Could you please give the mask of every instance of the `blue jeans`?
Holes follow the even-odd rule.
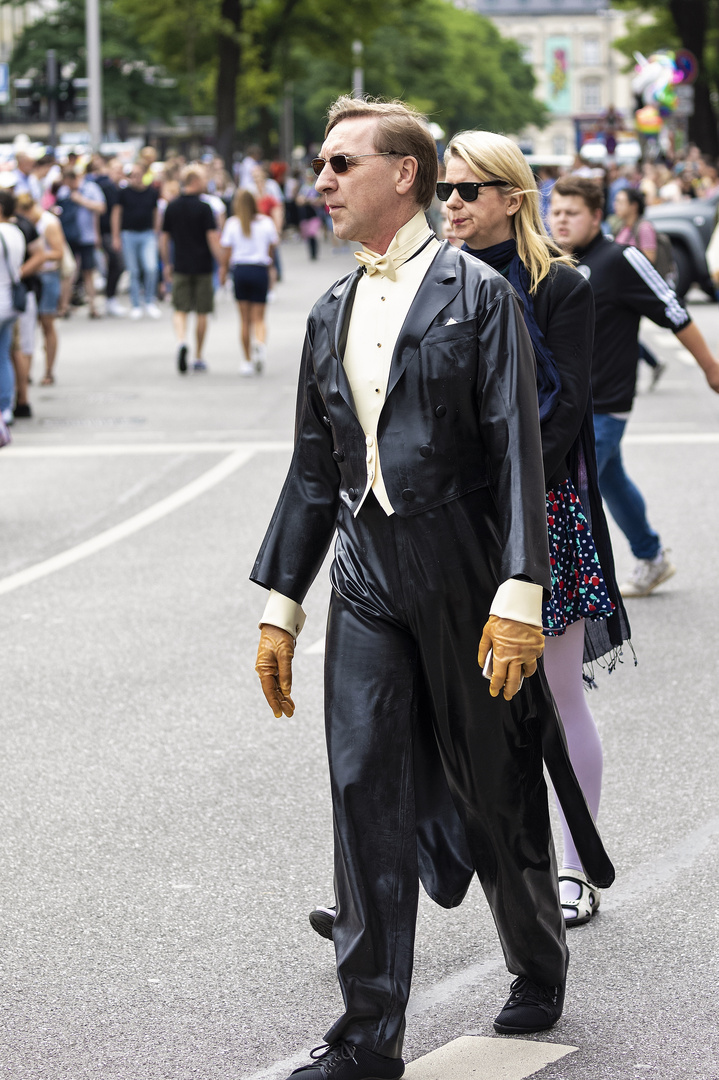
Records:
[[[130,276],[130,294],[132,308],[139,308],[141,301],[140,278],[141,270],[144,284],[144,301],[147,305],[156,303],[155,295],[158,269],[158,254],[156,236],[153,230],[139,231],[123,230],[121,235],[125,264]]]
[[[13,328],[16,319],[16,315],[0,320],[0,412],[13,408],[15,392],[15,375],[11,357],[11,347]]]
[[[601,493],[615,521],[627,538],[635,559],[653,559],[659,552],[661,546],[659,536],[648,523],[643,495],[626,474],[623,464],[620,445],[627,421],[617,419],[611,415],[594,413],[594,424],[599,485]]]

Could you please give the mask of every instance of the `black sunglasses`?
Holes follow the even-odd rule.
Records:
[[[498,179],[482,182],[464,182],[456,184],[452,184],[447,182],[438,182],[436,188],[436,192],[438,199],[442,202],[447,202],[455,187],[461,199],[465,202],[474,202],[478,197],[479,189],[481,188],[501,186],[507,184],[504,180]]]
[[[317,157],[311,160],[310,164],[316,176],[320,176],[325,166],[329,164],[333,172],[338,174],[347,172],[355,163],[359,158],[394,155],[398,152],[388,151],[380,153],[356,155],[347,155],[341,154],[333,155],[328,159]]]

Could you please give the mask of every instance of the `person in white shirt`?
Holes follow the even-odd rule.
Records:
[[[239,189],[233,199],[233,216],[225,223],[220,242],[224,253],[219,278],[224,285],[229,270],[232,276],[240,319],[240,339],[243,355],[239,371],[242,376],[251,376],[262,371],[266,358],[266,333],[265,312],[270,280],[270,268],[279,237],[271,217],[258,213],[254,195],[249,190]]]
[[[507,281],[483,262],[437,240],[425,219],[437,180],[437,148],[425,119],[403,105],[342,97],[331,107],[321,154],[311,163],[339,239],[362,243],[357,269],[329,288],[310,312],[300,370],[293,459],[250,578],[270,592],[262,618],[256,670],[273,715],[292,717],[292,658],[304,620],[301,604],[337,531],[325,655],[325,716],[334,830],[337,915],[332,932],[345,1011],[324,1036],[326,1047],[292,1075],[301,1080],[397,1080],[405,1070],[401,1056],[412,971],[419,878],[432,898],[449,908],[461,902],[476,869],[487,897],[509,969],[516,975],[508,1000],[494,1022],[498,1032],[525,1034],[550,1028],[562,1014],[568,957],[543,772],[544,756],[556,787],[560,763],[567,790],[575,791],[573,831],[589,874],[611,884],[613,872],[569,763],[559,720],[538,659],[542,653],[541,608],[551,584],[535,361],[519,300]]]
[[[0,412],[6,424],[11,424],[14,418],[13,409],[15,393],[15,378],[11,355],[11,346],[13,329],[18,313],[13,303],[13,283],[19,281],[26,248],[25,238],[19,228],[10,221],[15,211],[15,196],[7,190],[0,190]]]

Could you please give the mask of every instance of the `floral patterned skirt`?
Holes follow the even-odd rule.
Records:
[[[552,597],[543,604],[543,627],[545,636],[559,636],[573,623],[581,619],[599,619],[608,617],[615,608],[609,597],[596,549],[582,505],[570,478],[546,492],[548,533],[552,583]]]

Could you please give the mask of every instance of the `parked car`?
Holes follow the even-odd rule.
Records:
[[[698,284],[711,298],[715,299],[715,289],[708,270],[705,253],[715,226],[719,197],[719,192],[706,199],[691,199],[684,201],[658,204],[647,207],[645,217],[650,220],[656,229],[666,234],[670,239],[677,266],[677,294],[682,298],[694,283]]]

